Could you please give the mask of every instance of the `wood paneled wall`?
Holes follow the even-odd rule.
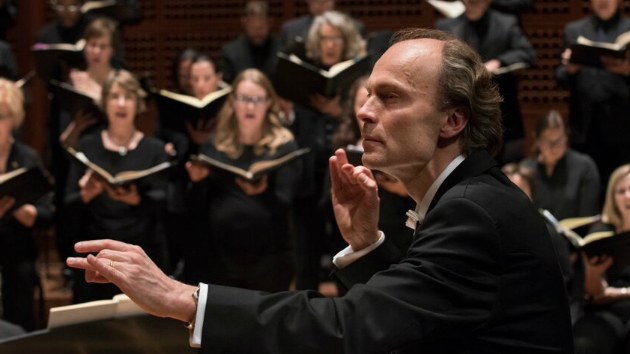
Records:
[[[244,2],[236,0],[139,0],[146,19],[138,25],[125,28],[122,36],[130,69],[139,74],[148,74],[152,76],[156,87],[169,87],[171,80],[171,66],[176,54],[184,48],[191,46],[208,52],[217,59],[222,44],[238,36],[241,32],[239,17]],[[522,15],[523,28],[538,53],[538,65],[534,68],[521,72],[520,95],[526,130],[530,131],[535,121],[547,110],[555,108],[566,114],[568,92],[557,88],[553,72],[558,64],[565,24],[590,14],[589,0],[535,0],[534,8]],[[348,13],[364,22],[368,31],[388,29],[394,30],[412,26],[431,27],[440,15],[424,0],[337,0],[337,8]],[[52,17],[45,0],[19,0],[18,21],[9,38],[17,58],[21,75],[34,68],[29,49],[36,31]],[[42,83],[38,81],[33,86],[33,95],[27,107],[28,115],[23,131],[23,139],[42,153],[45,146],[46,112],[46,99]],[[306,3],[301,0],[269,0],[271,16],[273,21],[272,29],[277,32],[284,21],[306,13]],[[141,129],[151,131],[152,119],[150,114],[141,121]],[[622,0],[622,9],[626,15],[630,14],[630,0]]]

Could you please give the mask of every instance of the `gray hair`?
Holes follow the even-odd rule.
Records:
[[[365,55],[366,53],[366,42],[362,38],[353,20],[343,13],[336,11],[328,11],[323,14],[315,18],[310,28],[306,42],[306,55],[311,59],[317,61],[321,60],[321,42],[320,29],[323,24],[327,24],[338,30],[342,34],[344,45],[344,49],[341,60],[346,60]]]
[[[478,54],[463,42],[448,34],[439,30],[414,28],[399,31],[392,36],[391,45],[404,41],[418,39],[432,39],[444,42],[442,53],[442,63],[439,74],[437,94],[437,108],[440,112],[450,108],[461,107],[469,113],[469,121],[463,131],[462,141],[462,151],[468,155],[476,151],[485,150],[495,157],[501,149],[503,141],[500,105],[502,100],[492,76],[486,69]]]
[[[268,6],[267,2],[263,1],[259,1],[248,1],[245,6],[243,13],[244,16],[247,17],[251,16],[254,17],[267,17],[268,13]]]

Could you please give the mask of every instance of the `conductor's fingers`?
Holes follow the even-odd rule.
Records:
[[[342,183],[340,175],[340,170],[337,163],[337,157],[335,156],[331,156],[329,160],[329,169],[331,181],[331,188],[333,191],[333,193],[341,188]]]
[[[111,265],[111,260],[96,257],[90,254],[87,258],[88,263],[101,275],[106,279],[118,286],[121,284],[123,284],[126,278],[124,274]]]
[[[353,173],[353,177],[364,190],[366,193],[378,195],[378,189],[377,184],[370,170],[363,167],[360,169],[355,168],[355,172]]]
[[[340,167],[346,164],[348,164],[348,161],[347,156],[345,150],[341,149],[337,149],[335,152],[335,157],[336,155],[338,164]]]
[[[124,262],[130,260],[129,253],[119,251],[115,251],[110,249],[104,249],[97,254],[96,257],[100,259],[105,259],[118,262]]]
[[[91,271],[95,270],[88,262],[86,258],[80,257],[69,257],[66,259],[66,263],[69,267]]]
[[[85,241],[79,242],[75,244],[75,250],[80,253],[97,253],[104,249],[109,249],[119,251],[131,251],[135,249],[132,245],[122,242],[114,240],[108,239],[103,239],[101,240],[97,240]]]

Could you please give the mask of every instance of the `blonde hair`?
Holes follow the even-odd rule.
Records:
[[[321,50],[321,40],[320,29],[322,25],[327,24],[338,30],[342,34],[344,48],[341,59],[342,61],[366,55],[366,42],[362,38],[353,20],[343,13],[336,11],[328,11],[323,14],[315,18],[310,28],[306,42],[306,56],[318,63],[321,59],[322,55]]]
[[[109,74],[102,90],[101,103],[101,108],[104,113],[107,114],[107,109],[106,111],[108,97],[114,84],[118,84],[122,88],[128,93],[136,97],[136,116],[144,112],[146,108],[145,99],[147,95],[145,91],[141,88],[140,84],[133,74],[125,70],[112,70]]]
[[[1,78],[0,79],[0,104],[6,104],[8,108],[12,115],[13,121],[13,128],[15,129],[20,127],[23,122],[25,114],[24,107],[23,108],[24,97],[22,91],[14,82]]]
[[[241,156],[244,150],[244,145],[239,142],[239,135],[238,122],[234,108],[236,92],[240,83],[246,81],[250,81],[262,87],[266,92],[271,104],[265,115],[265,119],[262,126],[262,137],[254,146],[254,153],[261,156],[267,148],[271,155],[275,154],[278,147],[294,139],[291,132],[282,126],[279,116],[280,108],[278,101],[278,97],[269,80],[263,73],[256,69],[249,69],[240,73],[235,79],[233,83],[233,90],[218,115],[215,140],[214,143],[216,149],[225,153],[232,159],[236,159]]]
[[[630,164],[626,164],[616,168],[611,175],[607,186],[605,200],[602,215],[602,221],[615,227],[616,232],[620,232],[624,222],[620,211],[619,211],[615,202],[615,189],[620,180],[630,174]]]

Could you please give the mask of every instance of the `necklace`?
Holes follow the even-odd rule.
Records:
[[[126,143],[122,144],[119,143],[114,140],[110,134],[108,130],[107,133],[106,131],[107,136],[113,145],[115,145],[119,155],[122,156],[126,156],[129,151],[128,147],[129,143],[134,139],[135,133],[132,134],[130,138],[127,139]]]

